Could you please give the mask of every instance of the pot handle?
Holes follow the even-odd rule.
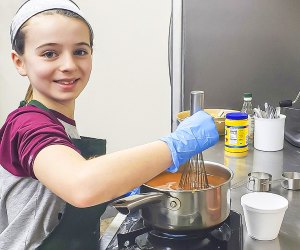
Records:
[[[252,182],[255,184],[256,182],[256,178],[258,180],[260,179],[254,176],[250,176],[249,178],[248,176],[248,181],[249,183]]]
[[[150,193],[145,193],[133,195],[125,198],[122,198],[111,203],[111,205],[115,207],[119,212],[126,215],[133,211],[137,210],[141,208],[146,205],[151,204],[158,203],[162,201],[165,195],[164,193],[156,192],[148,192]]]

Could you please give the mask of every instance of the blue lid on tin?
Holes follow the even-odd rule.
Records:
[[[234,112],[230,113],[227,113],[226,116],[227,119],[236,120],[241,120],[248,119],[248,115],[247,113],[239,112]]]

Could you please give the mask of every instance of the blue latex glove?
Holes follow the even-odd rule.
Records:
[[[124,195],[124,197],[127,197],[135,194],[139,194],[140,192],[140,187],[138,187],[134,189]]]
[[[186,162],[194,155],[212,146],[218,142],[219,136],[213,118],[204,111],[199,111],[192,116],[185,119],[179,125],[175,131],[169,135],[161,138],[162,141],[166,142],[170,149],[173,161],[173,165],[168,168],[168,172],[176,172],[180,166]]]

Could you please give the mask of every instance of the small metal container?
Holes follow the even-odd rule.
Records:
[[[286,189],[293,190],[300,190],[300,173],[298,172],[284,172],[283,171],[282,176],[281,186]]]
[[[250,191],[261,192],[267,192],[271,190],[272,175],[267,173],[261,172],[251,172],[248,174],[248,178],[247,187]]]

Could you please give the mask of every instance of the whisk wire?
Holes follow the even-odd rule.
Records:
[[[185,190],[195,190],[209,188],[208,180],[204,162],[202,153],[199,153],[190,159],[188,164],[184,167],[183,171],[182,176],[179,183],[179,188]]]
[[[200,161],[201,167],[200,166],[201,173],[201,177],[203,177],[203,181],[200,183],[203,184],[203,188],[208,188],[209,186],[208,178],[204,162],[202,152],[200,154],[200,159],[201,157]]]

